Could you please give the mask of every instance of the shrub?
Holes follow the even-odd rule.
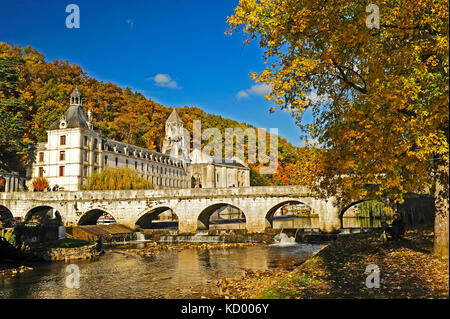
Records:
[[[139,176],[135,170],[127,168],[122,168],[120,169],[106,169],[100,172],[94,172],[86,181],[82,186],[82,190],[120,190],[143,189],[152,189],[153,187],[151,182]]]
[[[34,179],[32,183],[33,189],[35,189],[40,192],[46,190],[49,186],[49,184],[47,180],[43,177],[41,177]]]

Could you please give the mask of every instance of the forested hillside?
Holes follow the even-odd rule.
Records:
[[[164,123],[172,110],[151,100],[128,88],[122,88],[112,83],[104,83],[89,76],[80,66],[64,61],[55,60],[47,63],[43,54],[28,46],[24,48],[0,42],[0,169],[22,171],[27,160],[27,150],[30,143],[46,141],[46,129],[65,112],[68,106],[68,97],[76,85],[84,96],[84,110],[91,109],[95,123],[106,137],[159,151],[164,137]],[[308,183],[308,170],[313,169],[317,150],[295,147],[283,138],[279,137],[279,165],[277,173],[271,176],[258,174],[258,163],[251,165],[252,170],[251,177],[253,185]],[[202,130],[212,127],[218,128],[224,137],[225,128],[240,128],[245,129],[252,126],[205,112],[197,107],[185,106],[177,110],[187,129],[192,134],[193,120],[201,120]]]

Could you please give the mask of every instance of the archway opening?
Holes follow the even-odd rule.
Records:
[[[115,224],[117,223],[113,216],[107,212],[103,210],[99,209],[95,209],[89,211],[84,214],[83,215],[78,222],[79,227],[80,226],[85,225],[106,225]]]
[[[178,217],[173,211],[173,210],[168,207],[158,207],[148,212],[139,218],[136,223],[136,228],[147,229],[178,229]]]
[[[376,200],[358,200],[343,208],[340,213],[341,224],[341,228],[346,229],[376,228],[381,228],[384,223],[390,223],[395,213],[394,209],[386,203]]]
[[[319,215],[313,211],[311,207],[302,202],[294,200],[282,202],[276,205],[269,210],[266,215],[266,227],[276,229],[319,229]]]
[[[15,222],[13,215],[9,209],[7,207],[0,205],[0,228],[4,228],[13,227],[14,225],[14,220]]]
[[[200,214],[198,218],[197,228],[198,230],[219,229],[245,229],[246,225],[246,218],[244,212],[239,208],[233,205],[223,203],[214,204],[204,209]]]
[[[55,225],[62,225],[62,219],[60,213],[54,208],[50,206],[39,206],[34,208],[27,212],[26,217],[25,215],[24,223],[30,225],[46,225],[50,224]]]

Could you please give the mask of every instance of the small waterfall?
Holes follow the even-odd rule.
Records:
[[[140,232],[136,232],[135,235],[136,233],[136,241],[146,241],[145,236],[145,235]]]
[[[290,237],[286,234],[282,232],[280,232],[280,233],[273,237],[274,243],[273,242],[272,246],[288,246],[297,245],[295,238],[296,237]]]

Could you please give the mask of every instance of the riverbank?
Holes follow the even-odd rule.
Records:
[[[63,240],[55,240],[38,243],[22,245],[20,249],[17,249],[3,239],[0,243],[0,250],[1,254],[0,267],[0,276],[14,276],[34,269],[28,266],[29,263],[34,262],[62,261],[87,260],[94,259],[103,253],[98,248],[96,243],[74,239],[65,239]]]
[[[8,262],[0,261],[0,277],[3,276],[13,276],[29,271],[34,270],[32,269],[34,268],[23,265],[19,265],[18,263],[12,262]]]
[[[406,236],[407,240],[383,243],[379,238],[380,232],[343,235],[306,262],[292,270],[286,269],[269,270],[265,272],[247,274],[231,280],[222,280],[217,284],[224,288],[226,298],[261,298],[265,299],[282,298],[298,298],[302,299],[319,298],[449,298],[449,260],[434,258],[432,254],[433,238],[433,233],[431,229],[407,230]],[[365,269],[369,264],[376,264],[380,270],[380,288],[369,289],[365,285],[366,278]]]

